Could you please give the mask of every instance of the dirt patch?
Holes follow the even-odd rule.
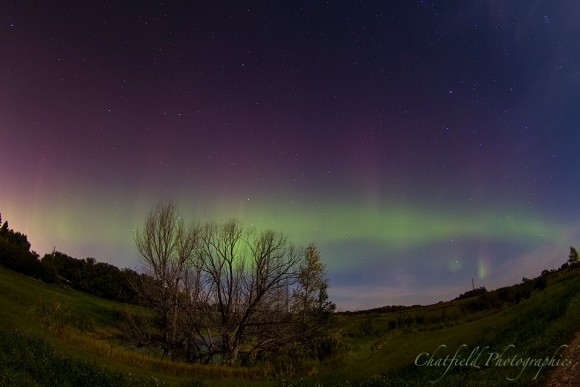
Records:
[[[580,386],[580,332],[577,332],[573,340],[569,343],[567,348],[564,351],[562,359],[569,359],[572,361],[572,365],[568,367],[559,367],[554,370],[546,382],[545,386],[554,387],[573,386],[575,387]]]

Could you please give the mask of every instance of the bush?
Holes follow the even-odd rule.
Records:
[[[274,374],[280,376],[296,376],[305,374],[310,368],[310,362],[307,360],[308,356],[304,347],[294,346],[282,351],[268,356],[268,363],[272,366]]]
[[[359,323],[359,330],[361,335],[364,336],[371,336],[374,332],[373,322],[371,317],[369,317]]]
[[[329,332],[324,335],[315,341],[311,347],[310,352],[310,357],[318,360],[322,360],[348,353],[351,349],[351,346],[345,341],[341,332],[336,331],[332,332]]]
[[[543,277],[539,277],[534,280],[534,288],[539,290],[543,290],[545,289],[547,285],[547,281],[546,277],[542,276]]]

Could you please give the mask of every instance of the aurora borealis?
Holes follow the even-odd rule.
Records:
[[[132,232],[143,221],[148,210],[161,201],[174,200],[184,218],[224,220],[236,216],[248,225],[286,232],[296,244],[316,243],[327,266],[331,298],[344,310],[395,304],[431,303],[452,298],[475,285],[491,289],[537,275],[544,269],[561,266],[571,245],[580,247],[580,129],[580,6],[573,1],[502,2],[490,1],[187,2],[183,1],[139,2],[24,2],[6,1],[0,5],[0,212],[10,227],[27,234],[33,249],[41,255],[56,249],[78,258],[91,257],[123,267],[138,267]]]

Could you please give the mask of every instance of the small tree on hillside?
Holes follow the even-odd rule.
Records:
[[[570,245],[570,250],[568,262],[571,265],[579,264],[580,262],[580,258],[579,254],[575,248],[571,246]]]

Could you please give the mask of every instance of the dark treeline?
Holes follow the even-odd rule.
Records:
[[[135,281],[133,279],[142,275],[130,269],[120,269],[113,265],[102,262],[98,262],[93,258],[77,259],[60,252],[52,252],[54,253],[44,255],[40,262],[49,272],[54,282],[107,299],[130,303],[137,303],[138,299],[137,292],[129,285]]]
[[[60,252],[55,252],[44,255],[41,260],[39,255],[30,249],[31,246],[26,235],[9,228],[8,222],[6,220],[0,229],[0,265],[17,272],[43,281],[47,283],[55,283],[89,293],[103,298],[130,303],[137,303],[137,294],[130,284],[135,282],[134,279],[143,275],[129,269],[120,269],[113,265],[101,262],[97,262],[94,258],[76,259]],[[0,214],[0,224],[2,219]]]
[[[378,313],[399,312],[418,308],[422,305],[402,306],[404,305],[388,305],[380,307],[369,309],[368,310],[350,311],[337,312],[337,314],[344,315],[365,315],[371,313]]]
[[[472,290],[467,291],[461,294],[453,300],[459,300],[474,297],[480,296],[488,292],[486,288],[484,287],[480,287]]]
[[[5,221],[0,229],[0,264],[5,267],[29,276],[48,282],[54,282],[54,277],[48,272],[47,268],[40,263],[39,256],[36,252],[30,250],[31,246],[27,239],[27,236],[19,232],[10,229],[7,221]],[[0,224],[2,219],[0,214]]]
[[[570,252],[568,256],[568,260],[557,270],[543,270],[540,276],[531,279],[523,277],[521,283],[510,286],[499,288],[493,291],[489,291],[484,287],[478,288],[464,293],[457,297],[456,300],[465,299],[471,299],[470,301],[462,305],[462,309],[468,312],[475,312],[485,310],[501,308],[506,305],[515,305],[532,296],[533,292],[545,290],[549,276],[553,273],[574,268],[580,267],[580,259],[577,251],[574,247],[570,247]]]

